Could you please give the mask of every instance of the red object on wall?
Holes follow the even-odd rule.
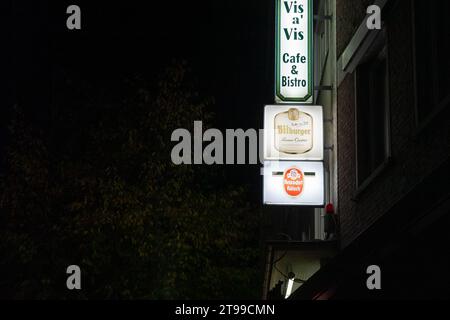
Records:
[[[326,205],[325,210],[327,214],[334,214],[335,212],[334,213],[334,208],[333,204],[330,203]]]

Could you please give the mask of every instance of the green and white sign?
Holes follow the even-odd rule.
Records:
[[[278,103],[313,103],[313,94],[314,90],[313,75],[313,15],[312,0],[276,0],[276,35],[275,72],[275,101]]]

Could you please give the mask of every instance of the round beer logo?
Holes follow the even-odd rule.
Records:
[[[287,170],[286,171],[284,175],[284,189],[287,194],[291,196],[295,197],[299,196],[302,192],[303,191],[304,177],[302,171],[299,169],[294,167]]]

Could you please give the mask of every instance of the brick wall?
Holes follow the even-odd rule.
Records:
[[[336,19],[337,31],[336,35],[337,37],[336,41],[337,49],[337,58],[341,55],[345,48],[362,21],[366,14],[366,10],[369,5],[373,3],[373,0],[336,0]]]
[[[415,122],[413,56],[411,17],[411,0],[399,0],[397,4],[391,8],[386,19],[388,40],[388,56],[390,84],[391,135],[392,162],[355,200],[356,184],[355,116],[354,79],[353,74],[348,74],[338,89],[338,182],[339,210],[341,225],[342,248],[346,246],[365,230],[425,177],[450,157],[450,118],[448,108],[442,112],[422,130],[418,132]],[[373,1],[349,0],[337,0],[337,51],[339,57],[362,21],[367,7]]]

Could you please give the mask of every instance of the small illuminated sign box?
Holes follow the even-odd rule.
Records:
[[[288,205],[322,207],[324,204],[324,168],[322,162],[294,161],[266,161],[264,164],[264,178],[263,203],[267,205]]]
[[[276,105],[270,105],[265,107],[264,123],[264,160],[311,160],[318,161],[323,160],[324,141],[323,132],[323,110],[322,106],[277,105]]]
[[[276,44],[275,61],[275,99],[276,103],[301,103],[308,104],[313,103],[314,84],[313,81],[313,11],[312,0],[276,0],[276,28],[275,40]]]

